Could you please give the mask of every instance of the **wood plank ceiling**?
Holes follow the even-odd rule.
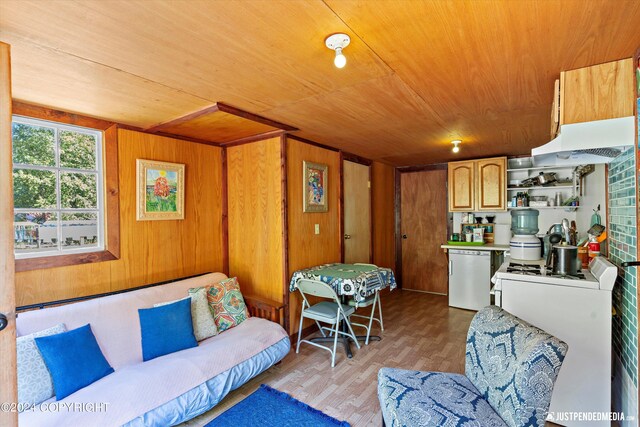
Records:
[[[148,129],[221,102],[300,129],[294,134],[369,158],[397,165],[412,165],[495,155],[527,153],[531,148],[547,142],[553,82],[561,70],[577,68],[631,56],[640,43],[640,3],[636,0],[538,0],[500,1],[444,0],[439,1],[261,0],[240,1],[96,0],[63,1],[41,0],[1,0],[0,5],[0,40],[12,45],[14,99],[83,114]],[[205,117],[175,126],[171,131],[214,141],[241,138],[253,131],[218,118]],[[335,32],[347,32],[353,40],[344,52],[349,62],[343,70],[332,66],[333,53],[324,46],[324,37]],[[464,139],[460,156],[452,155],[449,140]]]

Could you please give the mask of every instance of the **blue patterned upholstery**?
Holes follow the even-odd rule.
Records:
[[[543,427],[551,399],[553,387],[567,350],[567,344],[495,306],[488,306],[477,313],[472,320],[467,337],[465,375],[446,373],[411,371],[398,369],[382,368],[378,375],[378,394],[385,423],[388,427],[411,426],[506,426],[513,427],[536,426]]]
[[[386,368],[382,368],[378,374],[378,393],[382,408],[383,415],[387,426],[455,426],[502,427],[506,425],[466,376],[460,374],[433,372],[425,372]]]

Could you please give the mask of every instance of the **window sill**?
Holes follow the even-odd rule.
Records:
[[[60,255],[44,257],[15,260],[15,272],[22,272],[40,269],[52,268],[91,263],[115,260],[119,258],[115,254],[107,250],[102,251],[65,255]]]

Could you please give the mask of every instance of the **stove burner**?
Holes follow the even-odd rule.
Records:
[[[548,269],[542,266],[533,264],[525,264],[510,262],[506,270],[507,273],[512,273],[525,275],[538,276],[544,276],[556,278],[560,278],[572,280],[585,280],[585,275],[581,272],[579,272],[575,275],[565,275],[553,273],[552,269]]]
[[[541,267],[538,265],[525,264],[515,263],[511,262],[507,268],[507,273],[512,273],[530,275],[541,275]]]

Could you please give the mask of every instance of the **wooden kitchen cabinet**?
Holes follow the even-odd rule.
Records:
[[[506,165],[507,167],[506,157],[500,157],[498,158],[483,159],[475,161],[477,177],[476,198],[476,202],[475,211],[501,211],[506,210]]]
[[[551,118],[551,137],[556,137],[560,125],[632,116],[634,112],[634,71],[632,58],[561,72],[560,77],[556,82]]]
[[[506,211],[506,157],[491,158],[448,163],[448,181],[449,211]]]
[[[458,211],[474,211],[475,203],[474,197],[475,193],[475,161],[448,162],[448,188],[449,212]]]

